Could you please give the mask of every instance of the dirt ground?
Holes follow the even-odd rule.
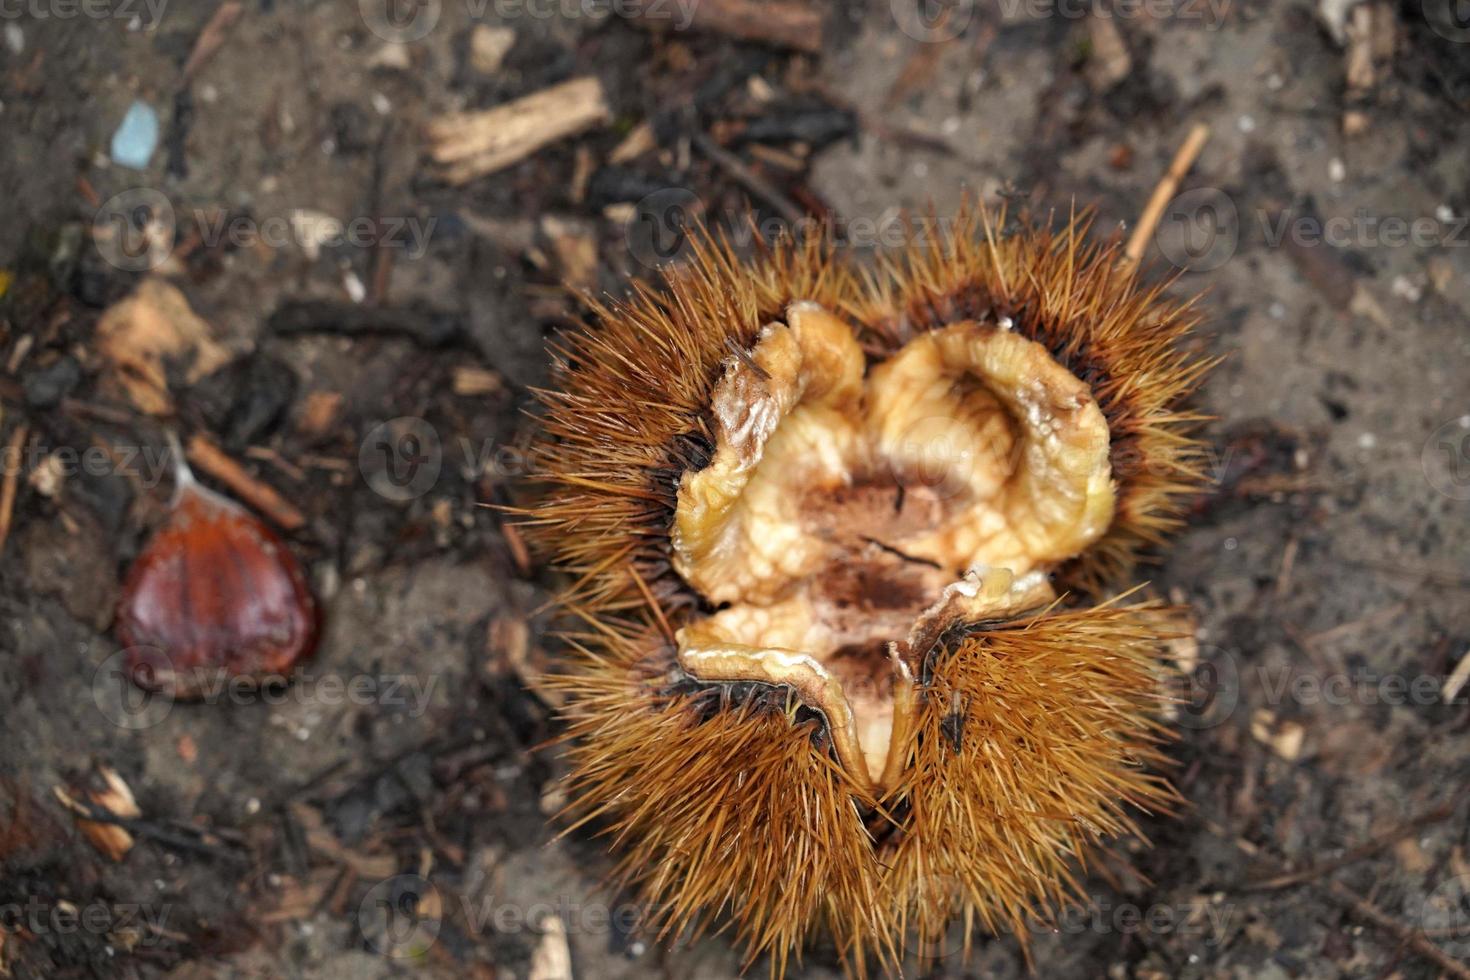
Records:
[[[564,283],[617,293],[686,246],[670,216],[821,216],[859,250],[899,240],[906,209],[950,213],[967,190],[1043,215],[1093,205],[1099,236],[1133,225],[1193,125],[1210,135],[1149,245],[1147,268],[1181,294],[1205,293],[1200,349],[1225,357],[1195,400],[1210,415],[1211,485],[1150,582],[1198,613],[1200,655],[1175,748],[1182,812],[1142,820],[1150,842],[1124,841],[1083,878],[1091,901],[1022,946],[1015,936],[981,939],[968,963],[947,947],[929,977],[1470,977],[1470,716],[1461,673],[1470,644],[1470,27],[1451,0],[1361,6],[1233,0],[839,4],[823,9],[820,32],[780,44],[708,27],[687,4],[517,0],[380,1],[0,0],[0,402],[5,484],[0,558],[0,977],[556,977],[565,972],[538,960],[565,931],[575,978],[732,978],[740,961],[722,937],[659,946],[638,933],[636,904],[597,888],[609,861],[591,834],[557,838],[553,712],[521,681],[542,661],[550,578],[530,565],[496,514],[524,472],[529,388],[546,379],[545,339],[582,310]],[[120,678],[111,621],[122,575],[170,504],[163,427],[204,434],[305,517],[288,538],[324,606],[321,648],[290,689],[218,692],[201,705],[141,697]],[[604,117],[493,173],[456,184],[429,160],[427,121],[448,112],[488,108],[584,75],[601,80]],[[167,414],[145,415],[97,341],[99,316],[146,280],[171,283],[208,327],[214,370],[169,366]],[[137,799],[124,859],[104,857],[54,790],[83,796],[111,770]],[[135,101],[157,111],[159,143],[139,170],[112,160],[114,133]],[[126,247],[139,209],[164,217],[162,251]],[[832,953],[818,946],[793,977],[837,977]],[[408,444],[426,468],[405,473],[386,456]]]

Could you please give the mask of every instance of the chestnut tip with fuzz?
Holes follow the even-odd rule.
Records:
[[[712,238],[701,241],[691,266],[668,273],[663,292],[639,285],[630,301],[597,307],[597,323],[560,340],[558,383],[545,393],[540,499],[523,512],[534,543],[572,578],[562,602],[577,622],[561,672],[573,826],[597,820],[618,844],[618,875],[655,909],[664,935],[727,917],[752,958],[769,952],[776,974],[820,931],[829,934],[856,973],[932,941],[956,917],[993,931],[1012,927],[1077,893],[1073,863],[1100,839],[1132,830],[1130,808],[1167,808],[1175,796],[1162,776],[1158,607],[1082,600],[1103,595],[1178,523],[1183,499],[1201,484],[1193,415],[1177,407],[1209,365],[1182,349],[1196,314],[1117,266],[1115,249],[1087,243],[1082,221],[1052,232],[1030,224],[998,237],[985,211],[965,211],[949,235],[861,270],[819,243],[781,244],[748,264]]]

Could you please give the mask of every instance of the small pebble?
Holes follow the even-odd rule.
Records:
[[[5,25],[5,43],[11,53],[18,56],[24,52],[25,40],[23,29],[16,23],[12,22]]]
[[[1335,182],[1342,182],[1346,177],[1346,166],[1340,158],[1334,157],[1329,161],[1328,170],[1329,179]]]
[[[1366,450],[1372,450],[1376,445],[1376,436],[1372,433],[1365,432],[1360,434],[1357,441],[1359,448]]]
[[[1404,299],[1411,303],[1417,303],[1423,298],[1423,286],[1404,275],[1397,275],[1391,283],[1391,291],[1394,295]]]
[[[1455,214],[1452,208],[1447,204],[1440,204],[1436,210],[1436,217],[1439,221],[1448,223],[1455,220]]]
[[[1252,133],[1256,128],[1256,122],[1252,115],[1247,114],[1240,117],[1237,122],[1239,130],[1243,133]]]
[[[349,297],[353,303],[362,303],[366,296],[366,289],[362,281],[350,268],[343,273],[343,285]]]
[[[1236,550],[1238,546],[1238,540],[1234,537],[1227,537],[1223,543],[1224,549],[1228,551],[1232,551]]]
[[[129,108],[122,121],[113,135],[110,148],[110,157],[117,164],[137,170],[146,169],[157,145],[160,131],[159,121],[156,111],[145,102],[135,101]]]

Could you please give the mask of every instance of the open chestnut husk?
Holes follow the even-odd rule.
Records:
[[[197,699],[223,684],[244,679],[259,682],[286,678],[296,665],[314,651],[319,635],[320,615],[302,569],[284,542],[266,525],[240,505],[198,484],[180,455],[176,492],[170,516],[154,533],[126,574],[115,619],[116,638],[127,648],[126,669],[136,685],[181,699]]]

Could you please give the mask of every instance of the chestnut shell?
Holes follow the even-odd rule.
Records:
[[[242,507],[192,482],[182,486],[171,516],[155,532],[126,575],[115,619],[116,638],[127,648],[127,671],[134,682],[144,689],[162,691],[180,699],[198,699],[218,684],[241,678],[259,680],[286,675],[316,648],[320,627],[319,611],[298,561],[275,533]]]

